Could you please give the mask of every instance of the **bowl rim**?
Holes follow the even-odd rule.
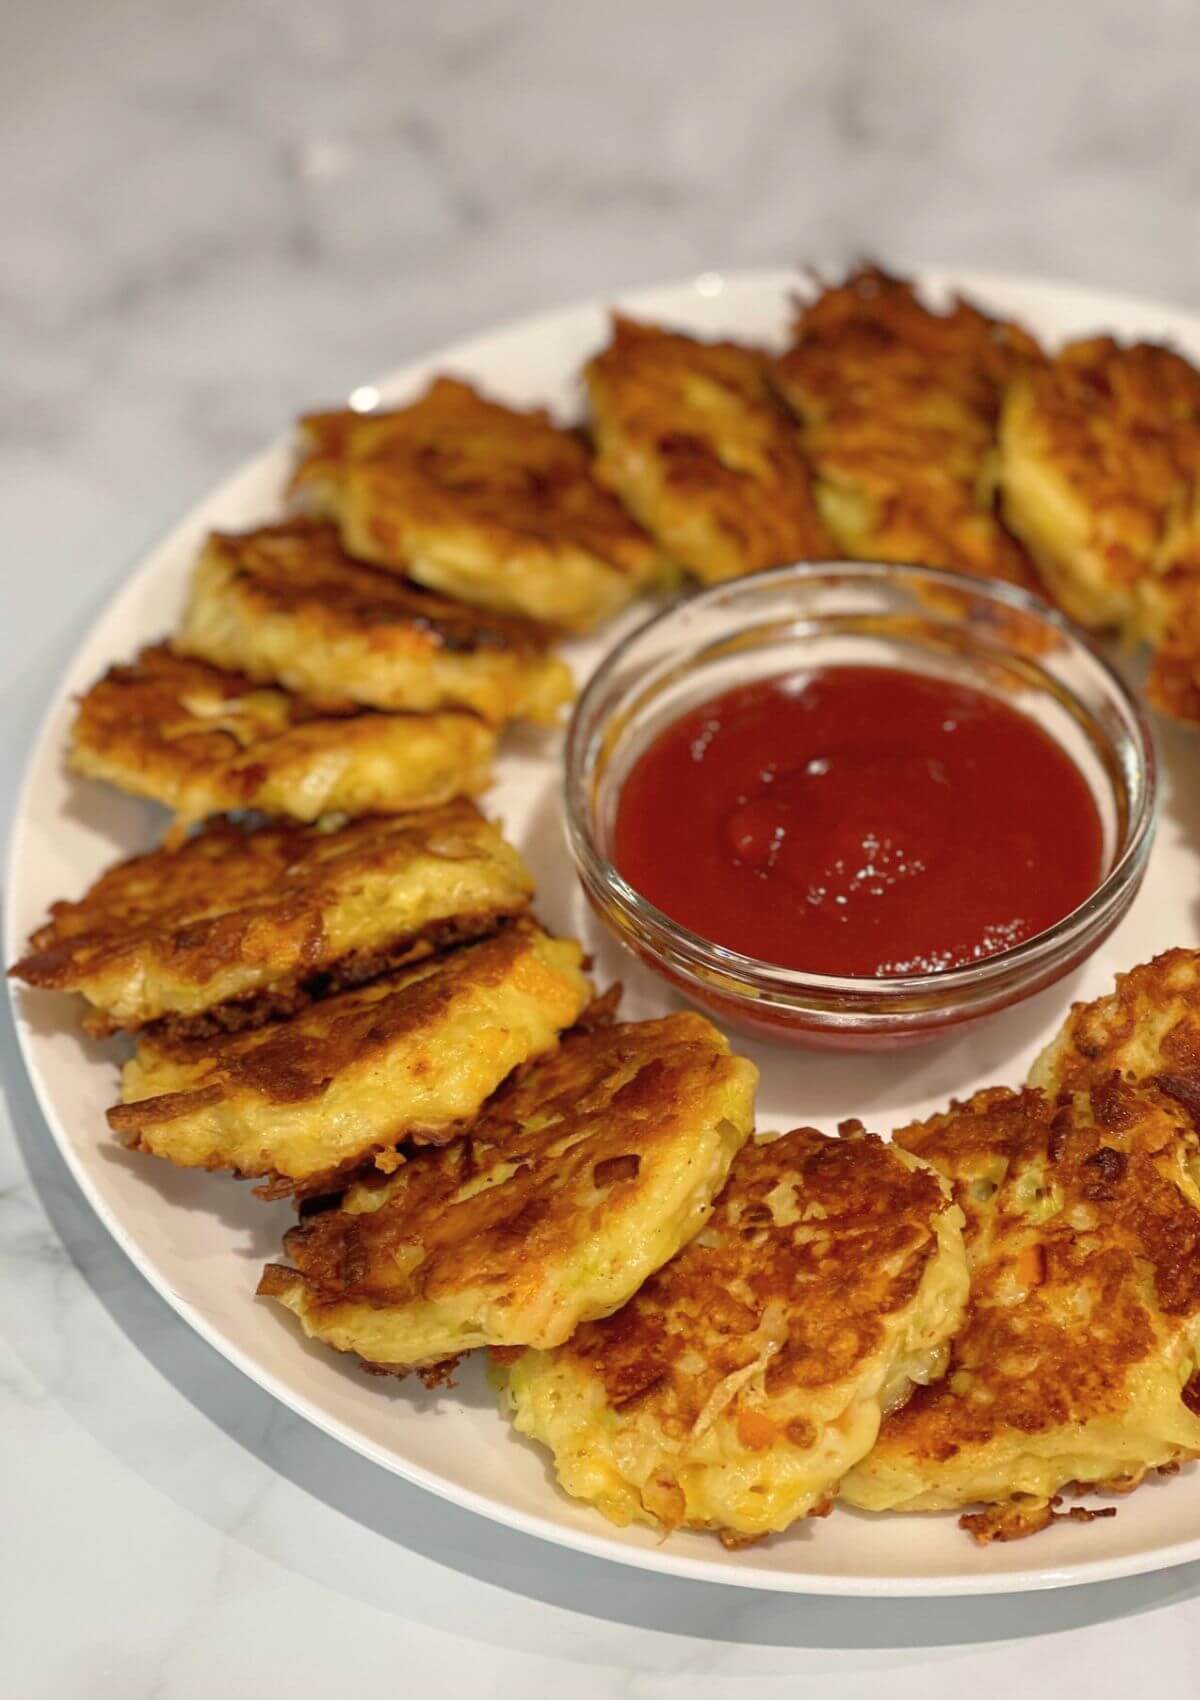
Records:
[[[666,943],[688,969],[719,978],[723,995],[734,998],[766,990],[783,1001],[818,998],[842,1003],[846,1015],[898,1014],[878,1006],[934,997],[939,1008],[953,1003],[955,992],[977,996],[992,986],[1025,979],[1056,960],[1074,941],[1085,940],[1131,896],[1153,841],[1159,806],[1157,762],[1153,731],[1144,703],[1083,629],[1035,594],[1008,583],[917,564],[864,561],[846,558],[827,561],[799,560],[684,593],[631,630],[606,653],[574,705],[566,736],[561,794],[569,844],[585,893],[595,889],[611,896],[639,930]],[[1131,729],[1136,772],[1141,781],[1140,805],[1129,817],[1110,870],[1082,902],[1049,927],[1014,946],[973,962],[931,973],[891,977],[829,975],[770,962],[720,944],[676,921],[637,890],[595,842],[588,822],[583,785],[587,754],[597,734],[584,738],[597,701],[633,647],[653,631],[706,604],[716,603],[741,587],[813,581],[828,577],[870,582],[898,580],[1008,609],[1054,632],[1067,648],[1085,656],[1124,711]]]

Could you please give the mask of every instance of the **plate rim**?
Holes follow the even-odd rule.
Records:
[[[1200,1535],[1128,1554],[1006,1572],[947,1572],[906,1576],[771,1570],[625,1544],[614,1534],[580,1529],[496,1500],[378,1446],[370,1437],[315,1405],[304,1393],[287,1385],[180,1294],[95,1187],[50,1098],[48,1082],[32,1056],[32,1036],[15,981],[6,985],[22,1064],[49,1135],[93,1213],[140,1274],[186,1325],[259,1388],[339,1443],[400,1478],[489,1521],[568,1550],[673,1578],[760,1591],[853,1598],[967,1597],[1082,1586],[1165,1570],[1200,1558]],[[115,584],[77,639],[49,691],[22,755],[5,859],[4,938],[7,961],[18,955],[17,878],[33,790],[42,764],[59,753],[51,737],[97,627],[162,573],[168,560],[233,501],[242,485],[255,485],[292,440],[285,429],[202,493]],[[408,360],[378,377],[363,381],[384,398],[420,381],[432,368],[469,362],[477,346],[526,333],[617,303],[631,311],[645,310],[662,294],[717,300],[729,289],[784,294],[802,286],[805,273],[795,266],[710,269],[633,288],[590,295],[520,315]],[[906,269],[921,285],[977,296],[1021,290],[1049,299],[1085,296],[1191,326],[1200,344],[1200,311],[1148,297],[1020,272],[929,264]]]

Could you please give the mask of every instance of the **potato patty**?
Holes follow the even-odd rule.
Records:
[[[1115,1075],[1126,1081],[1155,1083],[1200,1118],[1200,951],[1176,947],[1116,977],[1115,991],[1091,1002],[1074,1004],[1063,1026],[1035,1061],[1028,1082],[1054,1096],[1064,1092],[1085,1091]]]
[[[1200,570],[1200,372],[1174,351],[1147,344],[1121,345],[1107,336],[1069,342],[1052,360],[1032,365],[1013,377],[1005,402],[1000,439],[1003,504],[1009,523],[1027,543],[1064,608],[1088,627],[1141,627],[1146,617],[1138,592],[1147,579],[1184,563]]]
[[[79,772],[165,804],[185,824],[227,811],[254,810],[311,822],[328,813],[349,816],[395,813],[436,806],[481,791],[488,784],[496,739],[494,730],[474,714],[459,711],[413,714],[321,710],[284,691],[261,687],[243,674],[229,672],[175,654],[166,643],[143,649],[133,664],[112,667],[81,699],[71,735],[70,765]]]
[[[330,831],[279,822],[255,829],[224,819],[213,820],[176,850],[163,848],[117,863],[80,900],[53,905],[50,920],[31,937],[31,952],[13,967],[11,974],[36,987],[80,992],[92,1007],[87,1024],[92,1032],[129,1031],[169,1016],[176,1031],[245,1026],[306,1001],[310,992],[352,982],[453,939],[479,937],[528,904],[533,884],[519,856],[472,804],[462,801],[412,815],[367,818]]]
[[[1166,1095],[1111,1077],[1088,1092],[1051,1098],[1036,1090],[992,1089],[893,1136],[897,1144],[931,1162],[951,1183],[965,1218],[972,1297],[944,1379],[923,1389],[885,1422],[874,1450],[842,1485],[846,1502],[871,1510],[926,1511],[981,1504],[988,1509],[962,1521],[982,1541],[1033,1532],[1053,1521],[1055,1496],[1070,1483],[1129,1490],[1152,1468],[1170,1467],[1200,1452],[1200,1195],[1194,1174],[1200,1149],[1189,1119]]]
[[[242,1176],[269,1176],[301,1191],[322,1190],[341,1172],[374,1157],[385,1170],[399,1161],[393,1148],[402,1139],[444,1140],[480,1106],[513,1069],[553,1047],[584,1009],[591,994],[576,941],[553,939],[524,919],[485,940],[313,1004],[289,1020],[249,1032],[202,1040],[144,1039],[123,1073],[123,1103],[109,1112],[110,1125],[137,1148],[184,1166],[233,1170]]]
[[[814,473],[819,510],[843,553],[852,558],[930,565],[1037,589],[1040,583],[1024,550],[998,520],[994,497],[997,426],[1004,386],[1041,353],[1033,339],[1016,325],[994,319],[959,298],[943,313],[925,308],[910,283],[868,266],[798,307],[792,348],[773,365],[775,381],[799,420],[801,444]]]
[[[331,526],[305,519],[240,534],[212,534],[197,564],[176,649],[267,683],[278,683],[321,706],[337,709],[354,704],[392,711],[426,712],[465,707],[495,724],[518,717],[549,725],[574,692],[570,672],[549,650],[550,632],[529,620],[489,614],[359,564],[344,553]]]
[[[557,1352],[529,1352],[508,1367],[506,1398],[518,1430],[550,1446],[561,1485],[615,1521],[714,1529],[734,1545],[828,1510],[843,1475],[874,1442],[882,1414],[941,1371],[965,1302],[967,1282],[959,1213],[935,1172],[869,1135],[833,1140],[807,1128],[757,1142],[742,1149],[707,1226],[615,1315],[583,1326]]]
[[[567,1037],[557,1053],[522,1072],[500,1091],[466,1135],[445,1148],[415,1152],[388,1180],[352,1188],[340,1210],[323,1214],[289,1232],[284,1246],[295,1267],[268,1266],[259,1289],[294,1311],[306,1333],[375,1365],[397,1370],[437,1364],[479,1345],[558,1345],[579,1323],[614,1309],[703,1225],[734,1155],[751,1131],[756,1072],[703,1017],[685,1013],[656,1021],[591,1029]]]
[[[733,342],[708,342],[615,315],[610,344],[587,364],[586,377],[598,450],[596,477],[617,495],[673,559],[707,584],[806,558],[829,558],[834,545],[817,512],[792,425],[768,386],[764,356]]]
[[[649,539],[593,477],[588,451],[577,437],[557,427],[543,409],[523,411],[492,402],[463,381],[441,376],[407,408],[376,413],[343,412],[311,415],[302,422],[306,444],[292,487],[311,509],[336,520],[349,553],[483,607],[526,615],[574,631],[584,631],[618,610],[660,571],[659,555]]]
[[[1157,707],[1181,720],[1200,723],[1200,371],[1176,351],[1144,343],[1123,346],[1107,336],[1072,341],[1049,363],[1028,369],[1009,388],[1001,428],[1001,469],[1004,515],[1025,542],[1059,601],[1074,618],[1092,629],[1118,627],[1157,646],[1147,692]]]

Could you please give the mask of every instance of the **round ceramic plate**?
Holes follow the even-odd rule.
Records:
[[[378,1464],[485,1516],[582,1551],[678,1576],[770,1589],[869,1595],[987,1592],[1079,1583],[1159,1568],[1200,1556],[1200,1469],[1121,1500],[1118,1517],[1087,1525],[1063,1523],[1025,1543],[976,1548],[949,1515],[874,1518],[844,1509],[734,1554],[699,1533],[678,1533],[664,1543],[646,1529],[619,1530],[557,1491],[541,1451],[512,1434],[474,1360],[449,1392],[368,1377],[350,1360],[306,1342],[281,1308],[253,1297],[260,1266],[275,1254],[291,1213],[229,1178],[182,1171],[124,1152],[107,1133],[103,1111],[116,1097],[114,1050],[81,1040],[71,999],[18,991],[14,996],[21,1046],[51,1134],[105,1225],[156,1289],[213,1346],[287,1405]],[[990,1083],[1017,1083],[1072,999],[1103,993],[1116,972],[1173,945],[1192,943],[1200,882],[1200,788],[1193,783],[1200,745],[1176,727],[1158,726],[1165,781],[1161,828],[1144,889],[1121,926],[1083,970],[1035,999],[959,1037],[891,1056],[859,1058],[744,1045],[762,1070],[759,1127],[781,1129],[804,1123],[831,1129],[849,1115],[882,1132]],[[278,516],[290,450],[280,441],[184,518],[118,594],[70,665],[32,752],[12,840],[6,947],[10,961],[54,898],[78,895],[109,861],[153,843],[165,823],[161,812],[65,771],[62,759],[74,696],[109,665],[172,628],[197,547],[209,527],[243,528]],[[509,733],[488,805],[527,857],[539,881],[539,913],[557,931],[581,936],[597,957],[597,980],[624,979],[627,1015],[640,1018],[675,1007],[672,996],[600,934],[578,891],[561,830],[559,734]],[[606,302],[543,315],[443,351],[355,395],[354,405],[404,401],[437,372],[452,369],[515,404],[546,403],[568,420],[580,415],[579,366],[606,336]],[[955,286],[999,312],[1018,316],[1049,341],[1098,329],[1173,341],[1200,360],[1200,318],[1107,295],[992,276],[929,274],[924,280],[935,295]],[[631,295],[621,303],[637,314],[697,331],[779,343],[798,278],[789,272],[696,277],[693,281]],[[594,641],[568,649],[579,680],[642,609]]]

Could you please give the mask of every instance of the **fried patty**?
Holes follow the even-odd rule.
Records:
[[[1073,341],[1051,362],[1028,370],[1009,387],[1001,428],[1001,470],[1004,510],[1010,526],[1023,538],[1062,605],[1076,619],[1090,628],[1118,627],[1157,646],[1147,691],[1154,705],[1181,721],[1200,722],[1200,370],[1173,350],[1145,343],[1123,346],[1106,336]]]
[[[544,410],[519,411],[488,400],[464,382],[442,376],[408,408],[371,414],[344,412],[311,415],[302,422],[306,444],[292,487],[311,509],[336,520],[349,553],[484,607],[526,615],[569,630],[582,632],[617,611],[660,571],[661,563],[652,542],[593,477],[588,452],[577,436],[556,427]]]
[[[498,1092],[478,1123],[450,1146],[415,1153],[385,1182],[353,1188],[340,1210],[318,1216],[288,1233],[284,1246],[295,1267],[270,1265],[259,1287],[295,1313],[307,1334],[391,1370],[436,1364],[482,1344],[556,1346],[582,1322],[613,1310],[703,1225],[735,1153],[751,1131],[756,1069],[730,1053],[727,1041],[700,1015],[682,1014],[651,1022],[594,1028],[568,1036],[556,1054],[528,1068]]]
[[[393,711],[471,710],[494,724],[518,717],[550,724],[574,690],[566,664],[549,652],[550,632],[530,620],[485,613],[349,559],[331,525],[302,519],[241,534],[212,534],[197,564],[176,649],[269,683],[279,683],[319,706],[336,709],[357,705]]]
[[[298,697],[174,653],[167,644],[144,648],[133,664],[112,667],[81,699],[71,735],[70,764],[75,770],[167,805],[185,824],[226,811],[253,810],[310,822],[330,812],[346,816],[403,812],[441,805],[460,795],[474,795],[488,785],[496,739],[494,729],[471,713],[390,714],[320,710]]]
[[[836,551],[816,509],[807,472],[790,422],[768,386],[764,356],[734,342],[707,342],[614,314],[611,341],[585,368],[598,453],[595,473],[661,545],[665,553],[707,584],[806,558],[827,558]]]
[[[982,1539],[1008,1538],[1043,1527],[1053,1518],[1054,1497],[1068,1484],[1132,1488],[1150,1468],[1171,1466],[1200,1452],[1200,1192],[1194,1179],[1199,1147],[1189,1118],[1164,1094],[1112,1078],[1086,1092],[1052,1098],[1036,1090],[992,1089],[893,1136],[899,1145],[932,1163],[951,1183],[965,1219],[972,1297],[943,1380],[921,1389],[885,1422],[875,1448],[842,1485],[845,1500],[868,1510],[926,1511],[980,1504],[994,1508],[962,1522]]]
[[[921,303],[912,284],[869,265],[798,308],[793,345],[773,366],[774,381],[799,420],[802,449],[814,473],[818,509],[842,552],[849,557],[929,565],[1036,589],[1039,581],[1025,552],[998,519],[994,497],[997,428],[1003,391],[1014,375],[1039,358],[1037,343],[1015,324],[994,319],[960,298],[939,313]]]
[[[1028,1082],[1055,1097],[1064,1092],[1086,1091],[1116,1075],[1126,1082],[1147,1082],[1158,1086],[1200,1119],[1200,951],[1177,947],[1117,977],[1114,992],[1091,1002],[1074,1004],[1062,1028],[1036,1060]]]
[[[1144,584],[1141,598],[1149,633],[1156,645],[1146,686],[1146,695],[1153,706],[1180,722],[1200,725],[1200,571],[1194,569],[1175,570]],[[1200,530],[1200,512],[1196,523]]]
[[[518,920],[493,937],[313,1004],[287,1022],[208,1040],[144,1039],[122,1074],[123,1103],[109,1111],[110,1126],[137,1148],[182,1166],[232,1170],[241,1176],[275,1178],[291,1190],[324,1191],[336,1177],[373,1157],[386,1170],[401,1160],[393,1147],[401,1140],[443,1141],[471,1117],[513,1069],[550,1049],[583,1011],[591,995],[576,941],[552,939],[530,921]]]
[[[114,865],[76,902],[59,902],[11,973],[32,986],[83,993],[91,1008],[90,1031],[134,1030],[168,1016],[179,1032],[253,1024],[335,984],[352,983],[386,963],[397,964],[451,938],[479,937],[528,904],[533,884],[518,854],[469,802],[459,801],[434,810],[393,818],[370,817],[330,831],[279,822],[254,829],[226,819],[213,820],[176,850],[159,849]]]
[[[1149,344],[1122,345],[1102,335],[1070,343],[1053,360],[1032,365],[1014,377],[1006,396],[1000,436],[1003,504],[1008,523],[1023,538],[1063,607],[1085,626],[1145,630],[1153,615],[1141,592],[1173,567],[1200,570],[1200,373],[1178,354]]]
[[[967,1280],[959,1213],[935,1172],[869,1135],[834,1140],[806,1128],[743,1148],[706,1227],[616,1314],[581,1327],[557,1352],[528,1352],[508,1368],[506,1394],[517,1428],[551,1448],[559,1480],[568,1493],[592,1503],[613,1522],[713,1528],[735,1544],[827,1511],[843,1474],[871,1448],[883,1414],[941,1371],[966,1299]]]

